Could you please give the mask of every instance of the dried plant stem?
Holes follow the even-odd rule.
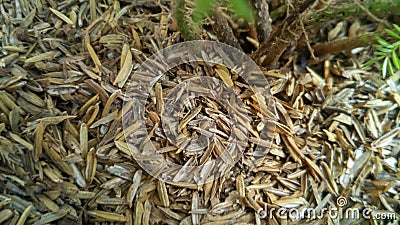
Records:
[[[359,47],[363,47],[371,45],[371,43],[375,41],[373,32],[369,34],[366,34],[359,36],[341,39],[323,43],[316,44],[312,47],[316,56],[321,56],[329,54],[336,53],[344,51],[349,51],[355,48]]]

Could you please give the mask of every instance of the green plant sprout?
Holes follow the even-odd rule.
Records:
[[[376,40],[379,44],[373,46],[376,50],[374,53],[375,57],[365,63],[363,67],[367,67],[377,62],[382,62],[379,68],[382,72],[383,79],[388,73],[393,76],[396,71],[400,70],[400,61],[399,57],[400,53],[400,26],[393,24],[393,30],[389,29],[385,29],[386,33],[397,40],[396,42],[390,43],[380,37],[376,36]]]
[[[233,11],[237,16],[242,17],[245,21],[249,22],[253,22],[254,20],[252,9],[248,2],[244,0],[227,0],[226,2],[227,4]],[[204,19],[206,15],[213,11],[213,6],[219,1],[217,0],[196,0],[195,2],[195,6],[192,18],[195,23],[197,23]]]
[[[244,19],[244,21],[251,23],[254,22],[254,17],[252,8],[249,3],[245,0],[194,0],[194,5],[192,13],[188,17],[185,0],[176,0],[176,4],[177,8],[176,16],[179,24],[179,28],[184,38],[188,40],[192,40],[196,39],[196,34],[198,34],[202,26],[202,22],[206,17],[211,15],[215,9],[218,3],[223,3],[227,5],[233,12],[235,17],[240,17]]]

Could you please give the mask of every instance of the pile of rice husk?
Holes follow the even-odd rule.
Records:
[[[58,1],[50,0],[1,0],[0,5],[1,43],[0,62],[0,224],[263,224],[399,224],[399,202],[400,102],[399,75],[382,80],[380,73],[359,69],[360,65],[370,57],[367,48],[361,53],[345,58],[331,56],[310,68],[295,64],[297,60],[288,54],[285,67],[274,71],[261,68],[270,85],[270,89],[276,110],[274,123],[276,127],[272,142],[262,161],[255,159],[254,145],[264,145],[266,140],[259,136],[257,124],[247,124],[249,139],[245,152],[230,171],[199,185],[178,179],[171,182],[159,180],[150,175],[139,166],[125,137],[122,124],[124,100],[130,100],[126,93],[130,77],[142,62],[159,50],[184,41],[171,1],[77,0]],[[152,91],[147,102],[145,123],[149,134],[148,138],[167,159],[181,165],[194,166],[204,164],[221,155],[220,148],[226,146],[231,131],[240,137],[241,131],[231,126],[224,106],[209,98],[194,99],[182,112],[179,119],[187,121],[180,127],[187,136],[196,136],[199,131],[213,133],[214,142],[202,149],[195,151],[178,149],[165,139],[160,118],[161,114],[158,101],[177,85],[190,78],[201,76],[215,77],[232,86],[235,92],[243,101],[251,116],[256,117],[262,111],[251,90],[229,69],[212,66],[187,64],[179,66],[165,74]],[[241,27],[231,28],[236,22],[227,13],[207,19],[208,23],[198,37],[205,40],[217,40],[224,35],[229,38],[221,41],[243,49],[249,53],[259,46],[256,35],[251,36],[251,30]],[[292,209],[300,210],[314,208],[317,215],[293,221],[287,213]],[[359,217],[332,217],[327,209],[360,212]],[[203,118],[212,119],[217,126],[208,130],[195,123]],[[361,216],[366,208],[373,215],[386,215],[388,219]],[[339,32],[346,32],[350,25],[346,23],[340,26],[333,38],[340,38]],[[243,28],[238,35],[245,36],[242,40],[228,36]]]

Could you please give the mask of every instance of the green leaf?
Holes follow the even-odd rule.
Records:
[[[389,53],[379,52],[374,52],[374,55],[381,56],[387,56],[388,54]]]
[[[389,49],[383,47],[379,45],[374,45],[374,48],[378,50],[379,51],[387,53],[391,53],[392,51],[393,50]]]
[[[377,37],[375,37],[378,43],[387,48],[393,48],[393,46],[389,43],[381,38],[376,36]]]
[[[400,27],[398,25],[394,24],[393,23],[393,27],[397,30],[396,31],[400,33]]]
[[[400,39],[400,35],[393,31],[389,29],[385,29],[386,33],[387,33],[393,37],[399,39]]]
[[[243,18],[248,22],[252,22],[254,21],[253,12],[251,7],[246,0],[229,0],[229,3],[235,13],[239,16]]]
[[[365,63],[364,63],[363,67],[367,67],[370,66],[376,62],[377,62],[383,59],[385,56],[381,56],[374,58],[370,60]]]
[[[386,57],[381,67],[382,73],[383,78],[385,78],[387,74],[387,67],[389,59],[390,58]]]
[[[388,67],[389,73],[392,77],[394,75],[394,71],[392,65],[390,61],[388,61]]]
[[[197,23],[205,18],[206,15],[210,12],[215,0],[196,0],[195,3],[195,8],[193,13],[192,18],[195,23]]]
[[[400,46],[400,41],[398,41],[392,44],[395,48],[396,48]]]
[[[395,51],[393,51],[392,54],[392,60],[394,65],[397,70],[399,70],[400,68],[400,60]]]

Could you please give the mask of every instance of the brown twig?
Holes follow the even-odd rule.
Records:
[[[228,21],[221,13],[219,9],[218,9],[213,13],[212,18],[214,22],[212,25],[214,32],[217,36],[219,41],[223,42],[232,46],[239,49],[242,49],[240,45],[239,41],[234,34],[232,29]]]
[[[313,59],[316,59],[316,57],[314,53],[314,49],[312,48],[310,44],[308,35],[305,29],[304,24],[302,21],[300,21],[301,27],[303,31],[303,35],[304,34],[307,47]]]
[[[263,0],[254,0],[254,4],[255,11],[258,13],[255,13],[256,21],[255,26],[256,24],[257,36],[257,37],[260,43],[267,39],[272,31],[272,27],[271,25],[272,21],[269,14],[269,8],[268,3]]]
[[[359,47],[363,47],[371,45],[375,40],[374,39],[374,35],[373,33],[370,33],[359,36],[341,39],[323,43],[316,44],[312,47],[316,56],[321,56],[333,53],[336,53],[344,51],[349,51],[355,48]]]
[[[281,27],[272,32],[270,36],[266,40],[261,43],[259,48],[252,54],[252,58],[261,65],[270,68],[275,66],[279,59],[286,50],[290,45],[292,43],[296,43],[300,36],[299,34],[302,32],[301,28],[300,21],[310,5],[313,5],[314,0],[307,0],[302,2],[296,1],[293,6],[295,10],[281,23]]]

